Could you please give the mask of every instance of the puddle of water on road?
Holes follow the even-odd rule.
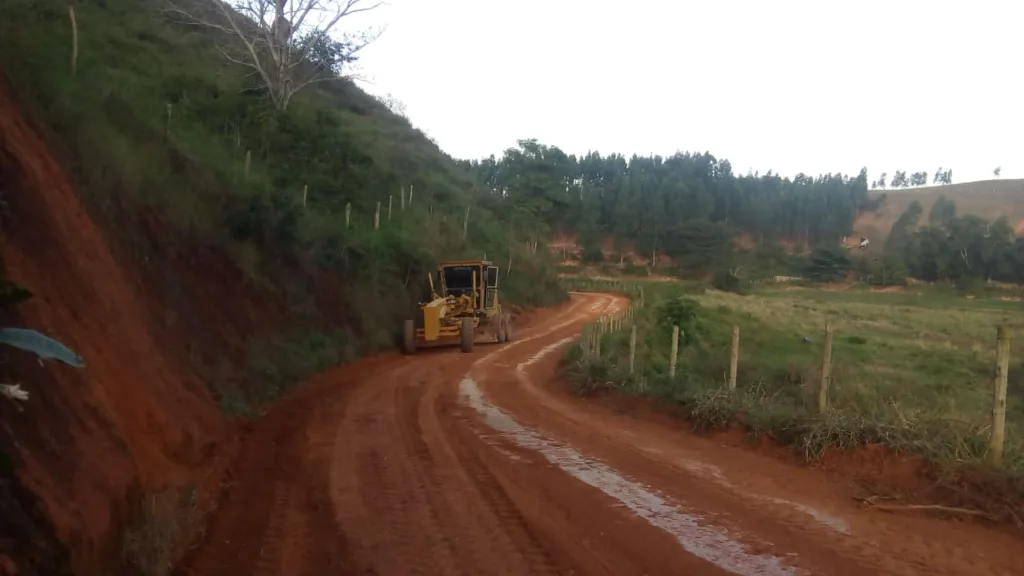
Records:
[[[545,438],[535,431],[522,426],[504,412],[488,403],[474,379],[466,378],[460,384],[460,398],[480,414],[488,426],[504,434],[518,445],[539,452],[549,461],[576,478],[620,501],[634,513],[648,521],[652,525],[671,533],[686,551],[731,572],[744,576],[797,574],[797,570],[783,565],[780,558],[768,555],[759,555],[748,552],[745,546],[731,539],[724,529],[702,525],[700,516],[666,500],[640,484],[626,479],[605,464],[588,459],[571,447]],[[531,361],[535,361],[544,354],[538,353]]]
[[[519,373],[523,373],[526,367],[534,364],[554,350],[576,339],[576,336],[572,336],[564,338],[545,347],[539,350],[527,360],[517,365],[516,370]]]

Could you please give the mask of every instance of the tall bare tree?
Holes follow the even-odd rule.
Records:
[[[167,0],[169,14],[181,21],[214,29],[225,37],[223,42],[218,42],[218,50],[230,62],[249,69],[267,91],[275,106],[284,111],[296,93],[313,83],[342,77],[343,66],[356,60],[356,54],[379,36],[379,31],[348,32],[340,35],[342,40],[335,39],[346,17],[375,9],[383,3],[372,0],[236,0],[232,3],[219,0]]]

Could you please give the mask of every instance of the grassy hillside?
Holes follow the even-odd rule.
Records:
[[[511,227],[470,194],[471,178],[419,131],[349,82],[341,81],[301,93],[286,113],[277,113],[264,96],[247,88],[244,71],[224,61],[204,31],[173,25],[161,13],[159,0],[111,0],[76,5],[79,44],[76,73],[71,71],[72,31],[66,2],[20,0],[7,7],[0,28],[0,49],[5,55],[4,69],[37,116],[43,119],[91,206],[115,223],[123,241],[137,243],[145,216],[158,220],[168,246],[207,246],[226,253],[254,284],[305,299],[311,277],[320,273],[345,280],[343,299],[361,350],[390,345],[394,327],[420,291],[423,275],[437,259],[486,255],[506,266],[510,257],[514,263],[502,286],[507,299],[522,304],[540,303],[560,295],[543,260],[527,251]],[[401,212],[399,194],[403,187],[414,190],[411,205]],[[468,238],[462,239],[462,214],[472,204]],[[377,202],[382,204],[380,231],[372,229]],[[352,203],[352,228],[345,227],[345,204]],[[252,162],[246,175],[247,152]]]
[[[886,191],[886,200],[876,211],[862,214],[854,223],[854,236],[862,235],[871,241],[870,249],[881,250],[894,223],[913,201],[917,200],[923,208],[922,224],[926,224],[929,211],[936,200],[944,195],[956,203],[959,215],[972,214],[992,221],[1004,215],[1015,228],[1018,234],[1024,231],[1024,180],[1018,179],[994,180]],[[874,197],[880,192],[872,191]]]

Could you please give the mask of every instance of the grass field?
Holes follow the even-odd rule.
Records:
[[[583,362],[580,345],[568,353],[580,392],[612,387],[628,393],[650,394],[682,406],[697,427],[713,428],[728,425],[737,413],[755,431],[767,433],[815,458],[827,447],[848,448],[867,443],[880,443],[949,464],[983,461],[988,444],[994,370],[996,325],[1020,326],[1020,303],[995,299],[969,299],[945,292],[909,293],[834,292],[814,290],[772,289],[745,296],[707,290],[698,285],[644,283],[646,306],[637,313],[638,341],[637,372],[628,375],[628,327],[603,338],[601,359]],[[1012,348],[1005,467],[1011,471],[1024,471],[1024,387],[1020,370],[1024,344],[1013,341]],[[675,379],[668,377],[671,323],[665,316],[686,317],[667,303],[679,297],[697,304],[693,318],[684,320],[696,341],[683,337]],[[830,410],[824,416],[815,413],[816,392],[820,382],[825,320],[834,326]],[[740,349],[736,393],[725,390],[733,325],[740,327]]]

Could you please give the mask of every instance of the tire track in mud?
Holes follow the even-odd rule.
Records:
[[[956,551],[956,536],[943,537],[933,527],[927,539],[914,531],[926,525],[870,516],[833,501],[837,492],[806,483],[813,471],[786,468],[753,454],[730,451],[651,422],[635,421],[559,393],[549,386],[557,378],[559,351],[578,335],[582,323],[625,304],[620,296],[575,294],[570,304],[527,327],[517,326],[515,342],[481,346],[467,355],[457,349],[429,351],[410,357],[387,355],[325,373],[272,411],[247,442],[236,488],[228,497],[189,573],[217,575],[422,574],[687,574],[698,576],[733,574],[974,574],[970,564],[994,574],[1011,573],[1005,542],[979,543],[975,526],[971,541],[987,559]],[[878,525],[886,538],[902,540],[901,548],[862,532]],[[936,558],[952,562],[938,567]]]
[[[516,521],[515,508],[474,458],[473,449],[464,445],[466,437],[450,436],[447,423],[461,419],[451,411],[454,401],[443,402],[441,392],[475,358],[494,349],[482,347],[476,355],[431,354],[402,360],[404,368],[379,376],[370,392],[353,395],[344,422],[338,437],[344,437],[348,448],[340,448],[335,457],[335,476],[332,482],[341,525],[355,545],[356,565],[384,573],[476,574],[499,573],[560,573],[524,523]],[[345,461],[356,461],[354,470],[345,470]],[[363,463],[369,455],[377,467],[368,467]]]
[[[419,462],[402,437],[403,415],[399,413],[397,402],[401,388],[397,384],[413,379],[413,366],[409,366],[384,376],[353,399],[339,435],[339,447],[332,462],[332,476],[341,466],[346,469],[332,478],[331,489],[336,496],[335,507],[343,515],[339,517],[340,527],[355,544],[355,565],[361,569],[373,568],[381,573],[436,574],[458,574],[453,548],[442,532],[437,507],[431,505],[425,479],[417,470]]]
[[[480,542],[472,544],[469,574],[485,573],[493,568],[493,557],[498,556],[516,560],[504,566],[508,573],[552,574],[562,573],[558,564],[528,525],[501,485],[479,458],[479,450],[487,448],[479,445],[477,437],[458,433],[468,426],[464,414],[458,413],[453,394],[449,386],[429,388],[418,408],[421,436],[424,448],[430,443],[438,460],[447,464],[440,469],[447,470],[442,484],[447,491],[447,500],[458,512],[457,524],[466,526],[465,531],[480,538]],[[461,369],[445,373],[445,383],[456,376]],[[486,509],[489,514],[479,514]]]

